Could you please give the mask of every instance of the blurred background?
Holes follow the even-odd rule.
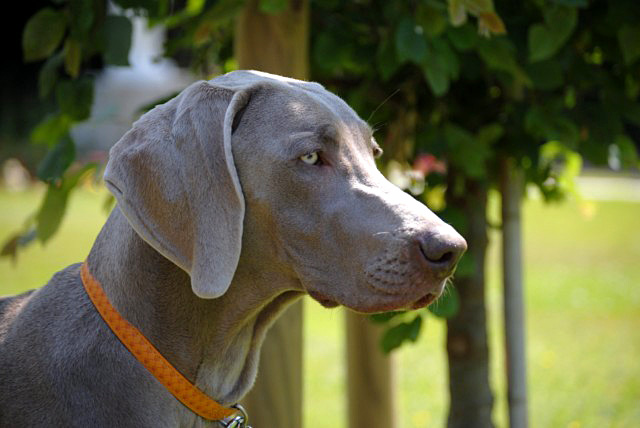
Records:
[[[345,99],[376,131],[375,137],[385,152],[378,165],[390,180],[426,204],[465,235],[470,247],[445,295],[429,309],[366,318],[320,307],[309,298],[286,315],[299,329],[287,330],[284,354],[266,352],[255,393],[247,402],[255,427],[323,427],[640,427],[640,161],[640,8],[635,0],[531,0],[520,2],[485,0],[342,1],[338,0],[41,0],[17,4],[2,31],[6,47],[0,83],[0,296],[42,286],[59,269],[84,259],[114,203],[100,180],[109,149],[142,113],[171,97],[192,82],[244,67],[316,81]]]

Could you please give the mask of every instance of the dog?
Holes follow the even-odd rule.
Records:
[[[325,307],[343,306],[362,313],[421,308],[436,300],[467,246],[462,237],[423,205],[385,179],[374,164],[381,151],[369,126],[342,100],[318,84],[252,71],[238,71],[192,84],[173,99],[143,115],[111,150],[103,181],[118,201],[84,262],[59,271],[45,287],[0,300],[0,427],[133,427],[220,426],[217,421],[205,419],[183,404],[118,338],[88,293],[87,282],[96,281],[117,313],[138,330],[185,379],[222,406],[236,404],[251,387],[256,376],[259,351],[268,327],[287,306],[307,293]]]

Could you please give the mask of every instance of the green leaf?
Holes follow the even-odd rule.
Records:
[[[6,240],[0,252],[0,257],[11,257],[14,262],[17,260],[18,249],[26,246],[35,240],[36,236],[36,230],[32,227],[28,226],[26,230],[16,233]]]
[[[63,52],[58,53],[49,57],[41,69],[38,78],[39,95],[43,98],[50,94],[54,87],[58,79],[58,71],[64,60]]]
[[[11,257],[14,263],[17,257],[18,244],[21,233],[13,234],[9,239],[5,241],[1,250],[0,251],[0,257]]]
[[[619,29],[617,34],[620,47],[624,60],[627,65],[631,64],[640,57],[640,27],[626,25]]]
[[[449,285],[445,290],[441,297],[429,306],[428,310],[436,316],[440,318],[448,319],[454,316],[458,313],[460,306],[460,301],[459,294],[455,288]]]
[[[454,47],[458,50],[462,52],[467,51],[474,48],[478,41],[478,36],[477,31],[473,28],[471,24],[467,24],[459,27],[454,27],[452,26],[447,29],[447,35],[449,39],[452,43]]]
[[[427,61],[423,64],[423,68],[425,75],[427,81],[434,95],[439,97],[447,93],[449,88],[449,77],[444,69],[438,66],[436,63]]]
[[[431,5],[420,2],[417,7],[416,16],[416,23],[421,26],[429,37],[435,37],[441,34],[448,26],[448,21],[445,13]]]
[[[65,32],[66,26],[66,20],[64,14],[51,8],[44,8],[39,11],[29,19],[24,29],[22,41],[25,61],[34,61],[46,58],[54,52],[61,42]]]
[[[493,144],[501,138],[504,134],[504,127],[498,123],[490,123],[481,127],[476,134],[476,139],[480,144],[484,145],[489,146]]]
[[[389,311],[391,312],[387,312],[376,314],[371,315],[370,318],[373,322],[378,323],[385,323],[397,316],[406,313],[406,311]]]
[[[37,169],[37,175],[42,181],[50,183],[61,178],[67,169],[71,164],[75,158],[75,143],[68,137],[61,140],[47,155]]]
[[[489,39],[483,38],[479,40],[477,51],[479,55],[488,67],[492,69],[505,71],[509,73],[519,82],[527,86],[531,86],[531,80],[517,62],[515,56],[516,50],[512,42],[505,37],[496,37]]]
[[[56,88],[56,98],[62,113],[77,121],[81,121],[86,119],[90,116],[93,99],[93,79],[89,77],[84,77],[73,81],[68,80],[60,82]]]
[[[576,147],[579,139],[579,130],[575,123],[565,115],[553,109],[547,109],[542,106],[534,106],[529,109],[525,116],[525,130],[534,137],[543,141],[556,140],[560,141],[570,147]]]
[[[427,81],[435,96],[442,96],[448,91],[450,80],[458,78],[459,72],[459,63],[457,54],[451,48],[448,42],[443,38],[436,38],[431,41],[429,47],[428,54],[422,66]]]
[[[49,184],[43,203],[36,215],[36,225],[37,237],[42,243],[46,243],[55,233],[59,227],[63,218],[66,208],[67,201],[70,189],[62,186],[59,187],[54,184]]]
[[[415,342],[419,336],[422,323],[422,317],[418,315],[410,322],[404,322],[390,328],[384,333],[381,339],[381,345],[382,349],[386,354],[397,348],[405,341],[410,341]]]
[[[70,23],[69,23],[71,35],[77,40],[83,40],[88,34],[92,26],[94,19],[93,2],[86,0],[69,0],[69,11]]]
[[[39,241],[45,243],[55,234],[62,222],[66,209],[68,198],[71,192],[77,185],[79,180],[89,171],[96,168],[96,164],[89,164],[78,171],[65,177],[58,182],[49,184],[42,204],[35,217],[36,225],[36,234]]]
[[[404,18],[398,26],[395,36],[395,46],[399,62],[410,61],[419,64],[424,60],[427,54],[427,44],[421,27],[417,25],[409,18]]]
[[[540,61],[527,65],[526,70],[527,73],[531,78],[533,85],[536,89],[547,90],[553,90],[558,88],[563,85],[564,81],[562,66],[558,60],[549,60],[547,61]]]
[[[64,63],[66,72],[72,77],[75,78],[79,75],[81,62],[82,58],[81,57],[82,52],[80,43],[75,40],[71,38],[67,38],[64,47]]]
[[[559,6],[555,6],[547,9],[544,14],[545,24],[533,24],[529,29],[528,37],[529,57],[530,62],[542,61],[551,57],[561,48],[562,48],[573,32],[577,24],[577,11],[573,8]]]
[[[132,36],[132,25],[130,20],[124,16],[108,15],[104,23],[105,41],[105,47],[103,57],[107,64],[119,66],[125,66],[129,65],[128,58]]]
[[[447,142],[448,150],[447,150],[449,161],[466,174],[467,176],[475,178],[483,178],[486,174],[486,163],[491,154],[489,146],[482,144],[469,132],[463,128],[451,123],[447,123],[444,128],[444,136]]]
[[[71,127],[72,121],[68,116],[60,114],[53,115],[49,115],[34,128],[31,134],[31,139],[34,143],[45,144],[51,146],[53,146],[58,143],[61,139],[67,135]]]
[[[287,9],[288,5],[288,0],[260,0],[259,6],[259,10],[267,14],[275,15],[280,13]]]

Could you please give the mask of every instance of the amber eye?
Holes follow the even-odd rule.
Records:
[[[317,165],[319,162],[319,156],[318,152],[311,152],[300,157],[301,160],[306,163],[310,165]]]

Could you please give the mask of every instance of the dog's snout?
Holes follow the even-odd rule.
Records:
[[[466,251],[467,247],[466,241],[455,230],[438,233],[430,233],[418,238],[418,247],[424,260],[430,270],[440,277],[445,277],[450,275],[454,270],[463,253]]]

